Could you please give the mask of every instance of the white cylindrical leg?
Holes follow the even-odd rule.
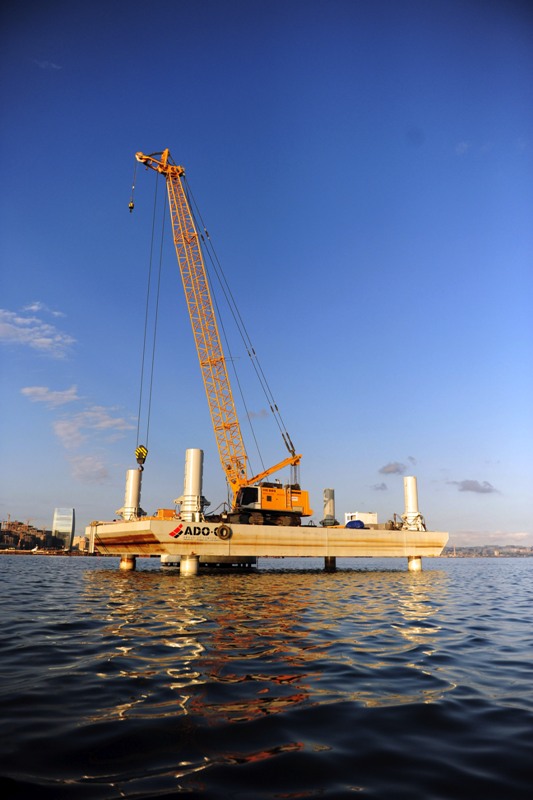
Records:
[[[122,515],[123,520],[130,520],[137,519],[140,509],[141,484],[142,480],[142,469],[129,469],[126,474],[126,484],[125,491],[124,506],[115,513]]]
[[[120,560],[119,569],[126,571],[131,571],[135,570],[136,566],[136,555],[122,555]]]
[[[189,447],[186,452],[184,483],[184,495],[201,496],[202,492],[203,458],[203,450]]]
[[[405,514],[407,516],[413,515],[415,516],[419,514],[418,504],[417,481],[415,476],[404,477],[404,486]]]
[[[404,522],[403,529],[425,531],[425,524],[423,518],[419,511],[418,504],[417,479],[413,476],[404,477],[404,492],[405,510],[402,518]]]
[[[189,521],[200,521],[202,513],[202,491],[203,469],[203,452],[201,449],[189,448],[186,452],[183,495],[174,501],[180,504],[180,516],[182,520]]]
[[[186,576],[192,576],[197,575],[198,571],[199,563],[199,556],[191,555],[187,556],[182,556],[180,562],[180,574]]]
[[[408,556],[408,571],[413,572],[418,572],[422,571],[422,558],[419,556]]]
[[[322,522],[323,526],[335,525],[335,493],[334,489],[328,488],[323,490],[323,500],[324,518]]]
[[[88,552],[94,555],[95,549],[95,538],[96,534],[97,526],[96,524],[91,524],[90,528],[89,537],[89,541]]]
[[[176,555],[165,554],[161,554],[160,559],[161,565],[162,567],[167,566],[178,566],[180,561],[180,556]]]

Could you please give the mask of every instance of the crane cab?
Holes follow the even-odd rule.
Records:
[[[309,516],[313,513],[309,505],[309,499],[308,492],[301,490],[298,485],[275,483],[260,483],[262,484],[241,487],[236,496],[234,512],[238,513],[239,521],[254,524],[301,525],[301,516]]]

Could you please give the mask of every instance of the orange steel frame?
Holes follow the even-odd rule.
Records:
[[[232,504],[235,509],[238,490],[243,486],[252,485],[288,465],[297,466],[301,460],[301,455],[291,450],[291,456],[252,478],[247,478],[247,457],[235,406],[217,323],[198,234],[182,181],[186,169],[171,162],[169,149],[147,156],[140,152],[136,153],[136,159],[147,167],[164,175],[166,180],[174,242],[198,356],[220,459],[232,492]],[[306,508],[305,514],[313,513]]]
[[[168,149],[160,153],[147,156],[141,153],[136,154],[137,160],[166,177],[173,236],[196,347],[221,462],[235,499],[238,489],[247,483],[247,458],[233,397],[207,277],[199,239],[182,181],[185,172],[184,168],[170,163]],[[161,156],[160,160],[153,156]]]

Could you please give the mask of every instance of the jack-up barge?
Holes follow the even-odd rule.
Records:
[[[249,476],[247,455],[236,410],[203,255],[203,248],[211,241],[205,227],[200,235],[192,212],[185,180],[185,168],[174,163],[167,149],[150,155],[136,153],[137,161],[165,177],[174,243],[220,460],[231,495],[227,510],[217,515],[205,515],[206,501],[202,494],[203,453],[199,450],[187,450],[183,496],[174,501],[179,508],[161,508],[152,516],[147,516],[140,506],[141,477],[148,449],[141,444],[136,449],[137,469],[128,470],[124,507],[117,512],[123,519],[111,522],[95,521],[87,529],[91,552],[119,555],[121,569],[134,569],[137,556],[161,556],[162,564],[179,564],[181,574],[196,574],[199,565],[254,566],[258,557],[324,557],[326,569],[334,569],[336,557],[406,557],[411,571],[421,570],[421,556],[440,556],[448,538],[448,533],[427,531],[418,507],[416,480],[413,476],[404,478],[405,512],[399,520],[363,527],[339,526],[335,519],[334,507],[324,507],[324,518],[320,526],[304,523],[312,514],[308,492],[300,487],[299,466],[302,457],[295,449],[261,369],[258,376],[288,452],[288,457],[253,477]],[[233,315],[252,361],[258,366],[257,357],[238,312],[234,307]],[[287,466],[291,468],[290,482],[283,484],[270,476]],[[132,193],[130,212],[134,208]]]

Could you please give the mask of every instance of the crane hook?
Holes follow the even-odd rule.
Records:
[[[139,465],[140,470],[142,471],[148,452],[147,448],[143,445],[141,445],[136,448],[135,452],[136,460]]]
[[[131,195],[130,201],[128,205],[128,207],[131,214],[134,208],[134,192],[135,188],[136,176],[137,163],[135,160],[134,165],[134,169],[132,182]]]

